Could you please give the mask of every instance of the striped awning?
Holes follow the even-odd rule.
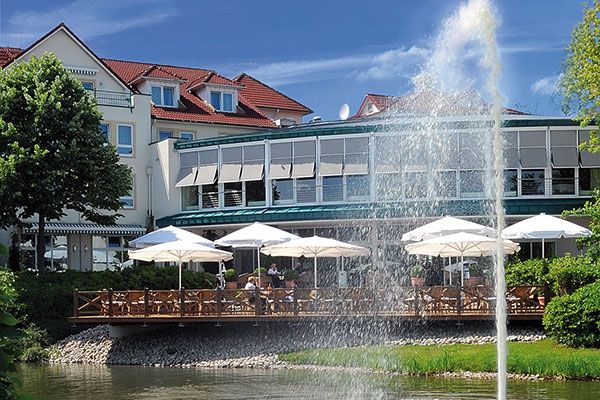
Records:
[[[97,74],[98,70],[90,68],[78,66],[65,66],[66,69],[70,72],[74,74],[81,75],[88,75],[92,76]]]
[[[59,223],[49,222],[45,224],[45,232],[48,234],[102,234],[125,235],[138,235],[145,234],[146,230],[144,226],[131,224],[113,225],[101,225],[90,223]],[[38,233],[38,223],[31,223],[28,227],[24,229],[24,233]]]

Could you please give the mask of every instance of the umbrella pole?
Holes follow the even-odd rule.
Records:
[[[179,289],[181,292],[182,284],[182,260],[180,256],[179,261],[179,272],[178,270],[179,276]]]
[[[461,253],[461,286],[464,286],[464,255],[465,254]]]
[[[544,243],[545,241],[543,237],[542,240],[542,250],[541,248],[542,259],[545,259],[545,247]]]
[[[258,266],[257,264],[258,278],[258,287],[261,288],[261,279],[260,262],[260,246],[258,246],[257,249],[257,258]]]
[[[451,268],[452,262],[452,257],[449,257],[449,263],[450,261],[449,270],[449,284],[451,287],[452,283],[452,266]]]
[[[317,257],[315,253],[314,260],[314,287],[317,288]]]

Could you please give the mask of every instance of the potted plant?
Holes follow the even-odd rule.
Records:
[[[224,278],[226,282],[226,288],[229,289],[237,289],[239,275],[235,269],[231,268],[232,269],[227,269],[224,274]]]
[[[285,287],[288,288],[294,288],[294,281],[298,280],[299,278],[299,274],[296,270],[292,269],[287,269],[284,273]]]
[[[423,275],[424,271],[422,266],[420,265],[415,265],[411,270],[411,284],[414,286],[424,286],[425,282],[425,279]]]

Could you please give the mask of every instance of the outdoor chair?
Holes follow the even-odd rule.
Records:
[[[426,290],[420,291],[421,298],[423,306],[425,312],[438,313],[441,311],[442,304],[442,298],[447,287],[441,286],[433,286]]]
[[[513,312],[526,312],[535,309],[541,308],[538,301],[536,301],[535,296],[538,290],[537,286],[528,286],[523,285],[511,287],[509,291],[507,297],[508,308]]]
[[[217,315],[217,291],[209,289],[205,289],[203,290],[199,290],[197,295],[199,302],[199,310],[200,314],[205,315]]]
[[[274,289],[269,304],[269,309],[272,314],[293,314],[294,310],[294,291],[285,289]]]
[[[445,287],[445,288],[440,299],[440,308],[444,311],[458,311],[458,306],[461,300],[461,291],[459,287],[453,286]]]

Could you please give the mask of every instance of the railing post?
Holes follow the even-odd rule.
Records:
[[[462,286],[458,286],[459,290],[458,290],[457,309],[457,315],[461,315],[463,306],[464,296],[464,287]]]
[[[148,317],[149,313],[149,290],[146,286],[144,289],[144,316],[147,317]]]
[[[77,318],[79,317],[79,296],[78,289],[75,289],[73,293],[73,308],[74,306],[73,313],[74,317]]]
[[[299,313],[298,300],[297,301],[296,287],[294,287],[293,289],[292,287],[293,305],[293,312],[296,317]]]
[[[111,287],[108,291],[108,315],[109,317],[113,317],[113,290]]]
[[[257,316],[261,315],[262,300],[260,297],[260,290],[258,286],[255,286],[255,290],[254,288],[255,294],[255,315]]]
[[[418,316],[419,314],[419,290],[418,286],[413,286],[414,290],[414,304],[415,316]]]

